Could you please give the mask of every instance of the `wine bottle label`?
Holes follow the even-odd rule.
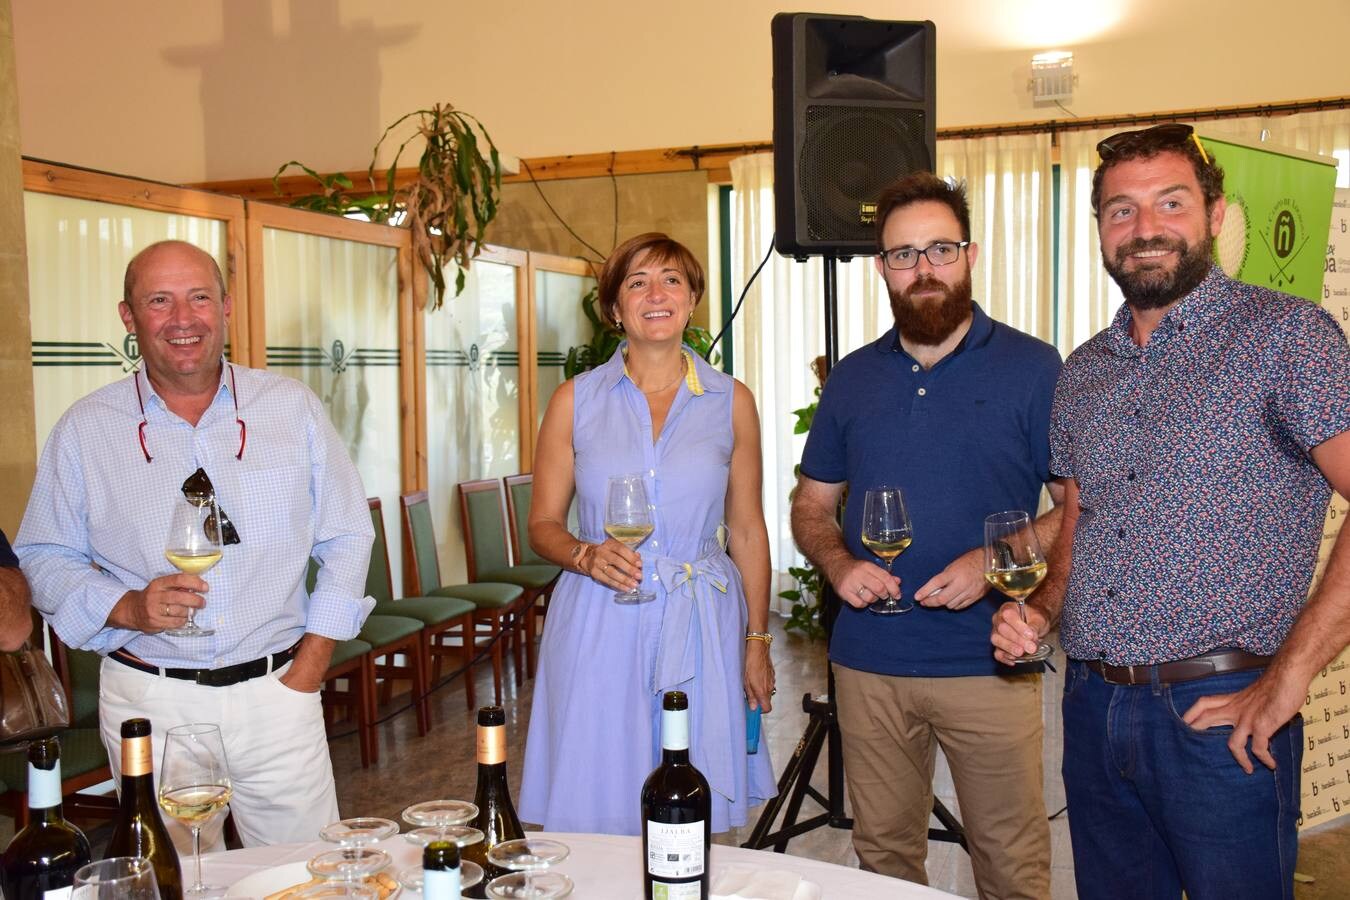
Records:
[[[461,886],[462,882],[460,868],[446,870],[438,870],[424,869],[422,894],[423,900],[458,900],[461,896]]]
[[[684,824],[669,824],[647,820],[647,870],[650,875],[659,878],[685,878],[703,875],[704,870],[704,825],[702,821]]]
[[[43,894],[43,900],[70,900],[73,895],[73,885],[63,887],[45,891]]]
[[[661,742],[663,749],[672,750],[689,750],[689,737],[688,710],[666,710],[662,709]]]
[[[62,804],[61,769],[58,761],[51,770],[39,768],[30,763],[28,767],[28,808],[36,810],[54,807]]]
[[[126,776],[137,776],[150,774],[152,770],[152,748],[151,739],[148,735],[143,737],[125,738],[122,742],[122,774]]]
[[[506,762],[506,730],[504,726],[478,726],[477,731],[477,762],[481,765],[494,765]]]
[[[650,900],[701,900],[701,886],[699,882],[671,884],[653,881]]]

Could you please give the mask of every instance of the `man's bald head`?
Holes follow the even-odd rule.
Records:
[[[136,279],[143,265],[156,256],[166,251],[187,252],[199,256],[209,264],[222,297],[227,294],[222,273],[214,257],[194,244],[177,240],[166,240],[154,243],[144,248],[135,255],[127,265],[124,280],[124,301],[130,303],[134,295]]]

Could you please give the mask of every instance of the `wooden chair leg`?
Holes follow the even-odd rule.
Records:
[[[503,677],[502,620],[499,614],[490,620],[491,625],[489,635],[491,642],[491,651],[495,702],[499,707],[502,703]]]
[[[411,661],[413,680],[411,693],[417,719],[419,736],[424,736],[429,730],[429,687],[427,661],[423,646],[425,629],[418,635],[411,649]]]
[[[518,689],[523,686],[525,676],[523,654],[524,632],[524,609],[520,600],[513,609],[510,620],[510,633],[515,682]]]
[[[379,759],[379,741],[376,723],[376,685],[375,662],[373,654],[367,654],[362,660],[360,684],[359,712],[358,710],[359,724],[368,748],[368,754],[371,764],[377,764]]]
[[[536,633],[537,627],[537,613],[536,606],[537,596],[530,596],[525,615],[525,646],[527,670],[528,677],[535,678],[537,663]]]
[[[476,688],[473,668],[473,664],[476,651],[476,628],[471,616],[464,618],[460,629],[462,636],[462,658],[466,701],[469,711],[476,709]]]

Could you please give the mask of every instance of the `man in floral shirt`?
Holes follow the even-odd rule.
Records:
[[[1276,897],[1292,897],[1302,746],[1301,704],[1312,677],[1350,642],[1350,528],[1340,534],[1320,586],[1308,597],[1331,489],[1350,494],[1350,348],[1331,316],[1305,300],[1230,280],[1211,260],[1225,209],[1222,172],[1187,125],[1167,125],[1113,136],[1101,142],[1093,194],[1105,266],[1127,299],[1112,324],[1068,358],[1056,390],[1051,423],[1052,474],[1067,478],[1062,540],[1052,550],[1048,582],[1029,602],[1027,625],[1006,605],[994,618],[996,657],[1008,662],[1034,649],[1036,639],[1058,620],[1068,665],[1064,701],[1064,772],[1079,898]]]

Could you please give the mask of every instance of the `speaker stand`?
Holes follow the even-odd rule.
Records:
[[[772,846],[774,852],[785,853],[790,839],[826,825],[834,828],[851,829],[854,823],[844,812],[844,779],[841,742],[834,699],[835,691],[834,676],[827,649],[827,693],[819,696],[804,695],[802,705],[809,721],[778,781],[777,795],[766,804],[743,847],[759,850]],[[851,258],[826,255],[822,257],[823,271],[825,359],[824,372],[825,377],[839,358],[837,287],[837,260],[847,261]],[[929,829],[928,840],[957,843],[969,852],[963,826],[935,795],[931,814],[943,827]],[[839,600],[828,584],[825,589],[823,622],[827,644],[839,609]],[[823,746],[827,748],[827,794],[823,795],[810,783]],[[825,811],[801,822],[797,821],[803,802],[808,796]],[[771,829],[786,804],[782,827],[775,831]],[[797,257],[797,261],[804,262],[806,257]]]

